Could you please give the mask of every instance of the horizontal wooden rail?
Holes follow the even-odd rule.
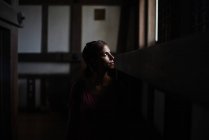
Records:
[[[18,54],[19,62],[62,62],[60,63],[65,62],[69,62],[73,63],[80,62],[81,60],[81,53],[20,53]]]
[[[52,4],[56,5],[63,4],[69,5],[70,4],[79,3],[87,5],[119,5],[125,0],[100,0],[94,1],[96,0],[58,0],[60,1],[52,0],[35,0],[37,1],[29,0],[20,0],[20,4]]]
[[[45,78],[49,78],[47,79],[54,78],[69,78],[72,76],[69,74],[20,74],[17,76],[21,79],[22,77],[22,79],[33,78],[38,78],[36,79],[40,78],[38,79]]]
[[[156,87],[169,93],[177,93],[190,98],[191,99],[208,105],[209,97],[209,42],[209,38],[208,40],[209,33],[202,33],[179,39],[175,40],[162,44],[157,47],[141,49],[135,51],[122,54],[116,56],[116,68],[128,74],[146,81]]]

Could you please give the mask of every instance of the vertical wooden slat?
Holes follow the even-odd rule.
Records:
[[[125,5],[128,3],[126,3],[122,5],[121,8],[120,22],[118,23],[120,23],[119,28],[118,38],[117,45],[117,52],[120,53],[121,53],[126,51],[127,41],[127,34],[129,25],[129,21],[128,18],[129,20],[130,10],[130,5]]]
[[[81,22],[82,11],[81,13],[82,9],[81,4],[77,3],[73,3],[75,4],[72,4],[71,9],[71,29],[70,27],[71,31],[71,38],[69,39],[71,39],[70,43],[71,41],[70,48],[71,52],[80,52],[81,50],[81,24],[82,20]]]
[[[17,124],[18,106],[18,83],[17,85],[18,78],[17,69],[18,57],[17,50],[18,34],[18,30],[17,28],[13,28],[11,32],[11,42],[10,40],[11,46],[10,54],[11,62],[10,60],[11,77],[11,95],[10,99],[11,101],[11,121],[12,135],[12,139],[15,140],[17,139],[17,130],[18,124]]]
[[[144,10],[145,14],[144,21],[145,25],[144,28],[145,28],[144,37],[145,35],[144,40],[144,46],[147,47],[148,33],[148,0],[145,0],[145,8],[144,6],[145,10],[145,12]]]
[[[28,111],[34,111],[35,109],[35,79],[27,79],[27,107]]]
[[[81,52],[81,35],[82,31],[81,30],[82,14],[82,7],[80,3],[78,2],[80,1],[74,1],[76,2],[71,5],[71,26],[70,31],[71,29],[71,36],[70,34],[71,38],[70,37],[71,41],[70,48],[71,53],[77,53]],[[78,71],[80,68],[80,63],[72,63],[71,66],[70,72],[73,77],[71,78],[75,78],[79,75]],[[78,59],[79,55],[78,57],[76,54],[71,57],[74,59]]]
[[[156,19],[155,21],[156,17],[156,0],[148,0],[148,11],[147,15],[148,13],[147,20],[147,43],[148,47],[154,46],[155,44],[155,36],[156,32],[155,32],[156,30],[155,29]]]
[[[41,108],[40,109],[44,111],[45,110],[46,110],[48,106],[47,105],[47,94],[46,87],[47,89],[46,85],[47,86],[46,82],[46,78],[41,78]]]
[[[48,5],[43,5],[42,8],[42,36],[41,40],[42,38],[41,43],[42,41],[41,49],[41,53],[47,53],[48,47]]]
[[[11,46],[10,45],[10,30],[5,29],[0,27],[0,36],[1,60],[0,66],[1,76],[0,78],[1,82],[0,103],[0,138],[4,138],[11,139],[12,136],[11,135],[11,113],[11,79],[10,59],[11,61],[10,50]]]

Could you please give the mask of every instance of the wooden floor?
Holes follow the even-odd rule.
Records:
[[[66,140],[67,116],[59,113],[52,112],[48,112],[46,113],[19,113],[18,118],[18,139],[16,140]],[[127,139],[128,140],[137,140],[141,139],[146,140],[162,140],[160,136],[154,132],[156,131],[148,126],[143,120],[139,118],[139,122],[137,123],[130,124],[130,130],[131,132]]]
[[[66,116],[63,115],[63,114],[52,112],[49,112],[45,113],[19,113],[18,118],[18,139],[16,140],[65,140],[66,132],[67,121]]]

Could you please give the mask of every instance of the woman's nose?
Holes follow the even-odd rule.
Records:
[[[109,54],[109,58],[112,60],[114,60],[114,56],[111,54]]]

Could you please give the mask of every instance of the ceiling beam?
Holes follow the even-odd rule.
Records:
[[[82,5],[119,5],[123,4],[125,0],[19,0],[20,5],[26,5],[30,4],[37,5],[47,4],[54,5],[60,5],[64,4],[65,5],[78,4],[78,3]]]

